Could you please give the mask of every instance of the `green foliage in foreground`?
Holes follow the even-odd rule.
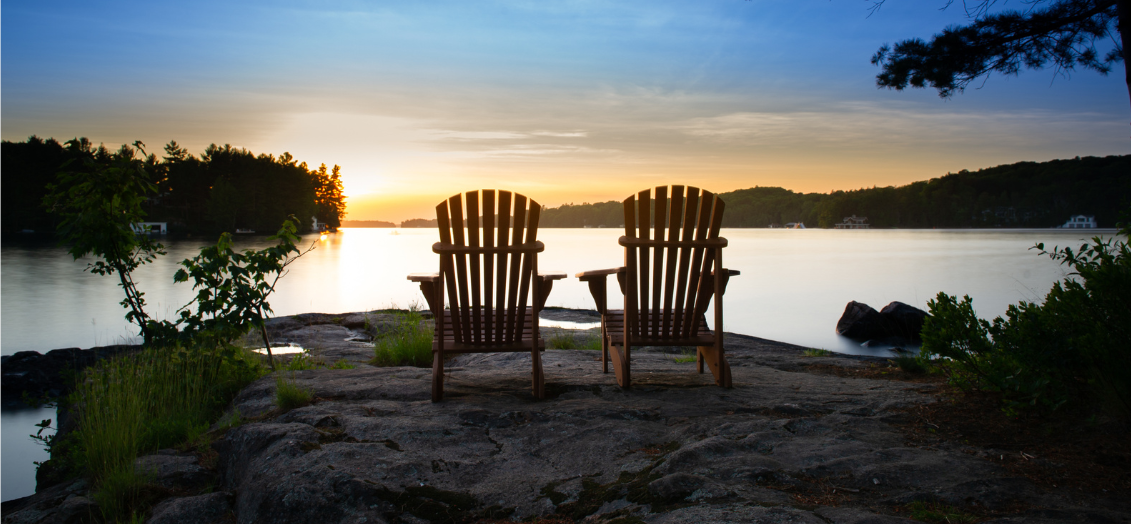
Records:
[[[194,348],[146,349],[139,353],[106,360],[86,370],[69,400],[78,422],[78,429],[71,436],[71,456],[63,459],[83,469],[95,487],[95,499],[107,521],[125,519],[140,509],[139,492],[146,479],[133,470],[137,455],[185,443],[201,436],[240,390],[264,372],[253,354],[226,345],[208,349]]]
[[[375,356],[369,363],[379,366],[401,366],[408,365],[420,367],[429,367],[432,362],[433,329],[424,322],[420,312],[411,308],[408,312],[396,313],[395,325],[390,333],[378,339],[375,344]]]
[[[823,349],[815,348],[810,348],[803,351],[803,357],[826,357],[834,355],[831,351]]]
[[[977,317],[968,295],[961,300],[943,293],[928,303],[931,315],[924,325],[920,359],[945,373],[959,387],[1000,391],[1006,396],[1008,412],[1029,406],[1056,409],[1067,404],[1083,407],[1096,406],[1119,416],[1131,418],[1131,325],[1131,253],[1126,241],[1097,238],[1075,250],[1054,248],[1048,253],[1040,243],[1035,248],[1075,270],[1073,276],[1054,285],[1042,304],[1023,302],[1008,307],[1005,318],[998,317],[991,323]],[[1125,227],[1120,233],[1126,237],[1130,231]]]
[[[920,359],[915,356],[904,355],[900,355],[891,360],[897,366],[904,371],[915,374],[924,374],[929,371],[928,366]]]

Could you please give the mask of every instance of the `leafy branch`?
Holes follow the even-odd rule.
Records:
[[[297,221],[292,215],[271,239],[277,241],[277,245],[256,251],[249,249],[242,252],[234,250],[231,235],[223,232],[216,245],[203,248],[197,257],[182,261],[183,269],[178,270],[174,277],[175,282],[186,282],[191,278],[198,293],[193,301],[178,310],[181,318],[177,323],[185,325],[182,336],[219,338],[226,341],[244,334],[250,329],[257,329],[262,336],[273,368],[275,364],[265,326],[266,315],[272,312],[267,298],[274,291],[279,280],[286,275],[288,266],[316,247],[314,242],[304,251],[297,247]]]
[[[144,293],[139,290],[132,277],[133,271],[164,253],[162,245],[135,231],[146,215],[141,207],[148,195],[156,193],[156,186],[151,182],[143,160],[136,158],[137,151],[145,158],[144,143],[135,140],[132,148],[125,146],[112,155],[100,148],[98,156],[90,150],[89,142],[70,140],[66,146],[81,159],[84,170],[68,170],[74,160],[64,163],[55,183],[49,184],[44,203],[49,211],[62,217],[57,229],[62,243],[69,245],[68,252],[77,260],[91,253],[100,259],[88,264],[87,271],[101,275],[117,274],[125,295],[121,304],[128,309],[126,320],[139,326],[142,335],[148,343],[150,336],[147,326],[151,320],[144,310]]]

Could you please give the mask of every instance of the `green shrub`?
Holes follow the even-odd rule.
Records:
[[[895,357],[892,361],[894,364],[904,371],[915,374],[927,374],[928,368],[920,359],[915,356],[904,355],[900,355]]]
[[[397,366],[408,365],[420,367],[429,367],[432,362],[433,331],[423,320],[422,314],[412,308],[408,312],[397,313],[392,332],[378,339],[375,344],[375,356],[369,363],[380,366]]]
[[[298,386],[292,372],[288,378],[283,374],[276,376],[276,404],[281,410],[286,411],[309,405],[313,398],[313,391],[309,389]]]
[[[1116,414],[1131,418],[1131,331],[1131,253],[1126,242],[1096,238],[1076,251],[1067,249],[1045,252],[1042,243],[1035,248],[1074,269],[1074,276],[1054,285],[1042,304],[1023,302],[1007,307],[1005,318],[997,317],[992,323],[977,318],[968,295],[961,301],[944,293],[928,303],[932,315],[925,321],[920,361],[942,370],[952,383],[964,388],[988,389],[1003,392],[1008,403],[1007,410],[1016,410],[1030,405],[1055,410],[1069,402],[1083,406],[1099,405]]]

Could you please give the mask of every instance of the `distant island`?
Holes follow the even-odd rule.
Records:
[[[339,166],[314,168],[286,153],[281,155],[255,154],[245,149],[211,144],[198,156],[191,155],[174,141],[165,144],[161,158],[156,151],[146,151],[145,168],[157,188],[157,193],[148,195],[143,207],[149,221],[166,223],[168,232],[174,234],[214,234],[223,231],[256,231],[273,234],[287,216],[296,216],[301,232],[338,228],[346,206]],[[33,135],[23,142],[1,141],[0,145],[3,179],[0,223],[4,233],[33,232],[52,234],[55,230],[57,217],[48,213],[42,204],[48,185],[54,182],[59,170],[86,171],[90,169],[86,162],[107,163],[113,156],[129,149],[111,150],[81,137],[64,144],[52,138],[43,139]]]
[[[1059,226],[1075,215],[1093,216],[1098,227],[1115,227],[1122,210],[1131,205],[1131,156],[1082,157],[1044,162],[1022,162],[973,171],[964,170],[928,180],[897,187],[876,187],[828,193],[798,193],[778,187],[757,187],[720,194],[727,206],[722,226],[732,228],[756,228],[781,227],[791,223],[804,223],[806,227],[832,228],[849,216],[866,217],[870,228],[1046,228]],[[569,204],[543,210],[539,226],[545,228],[623,227],[622,202],[610,201],[599,203]],[[434,227],[435,220],[415,219],[403,222],[401,227]]]
[[[398,227],[396,223],[378,220],[342,220],[341,227],[346,228],[394,228]]]

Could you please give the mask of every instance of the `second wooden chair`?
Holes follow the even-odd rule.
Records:
[[[538,274],[538,254],[545,249],[537,237],[541,205],[522,195],[505,191],[483,190],[454,195],[436,207],[440,241],[433,245],[433,251],[439,255],[439,273],[409,274],[409,280],[419,283],[434,318],[432,401],[437,402],[443,398],[444,365],[446,356],[459,353],[516,352],[530,351],[532,360],[532,393],[537,398],[544,397],[544,382],[540,353],[545,347],[538,328],[538,312],[543,308],[554,280],[564,278],[566,274]],[[445,287],[448,306],[445,310]]]
[[[677,186],[656,187],[654,193],[646,189],[624,200],[625,235],[618,242],[624,247],[625,263],[623,267],[577,273],[577,277],[588,284],[598,310],[602,315],[602,360],[605,373],[611,358],[619,385],[627,389],[631,383],[631,348],[635,346],[695,346],[697,350],[698,373],[709,367],[717,384],[728,388],[732,386],[731,372],[723,347],[723,295],[730,277],[740,273],[722,267],[722,254],[728,240],[719,236],[725,204],[718,196],[696,187]],[[617,276],[624,299],[624,309],[607,309],[607,275]],[[708,327],[705,316],[708,306],[714,304],[714,330]]]

